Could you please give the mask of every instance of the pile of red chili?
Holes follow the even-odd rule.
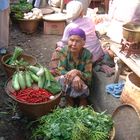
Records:
[[[52,94],[44,89],[38,88],[40,89],[27,88],[22,90],[16,91],[13,93],[12,93],[16,98],[18,100],[23,102],[32,103],[39,103],[43,102],[48,101],[50,100],[50,96],[52,96]]]

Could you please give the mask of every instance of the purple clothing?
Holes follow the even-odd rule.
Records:
[[[63,35],[62,40],[61,40],[63,44],[62,45],[61,47],[65,45],[66,43],[67,45],[67,41],[69,36],[69,32],[74,28],[78,27],[85,31],[86,35],[86,39],[85,48],[87,48],[93,55],[93,62],[95,62],[101,58],[104,54],[104,53],[101,46],[100,42],[96,35],[95,30],[95,26],[91,19],[87,17],[81,17],[83,18],[79,18],[68,24],[65,28]]]

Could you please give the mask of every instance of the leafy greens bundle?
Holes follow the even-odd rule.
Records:
[[[41,139],[44,140],[108,140],[110,136],[111,131],[113,127],[113,121],[110,115],[105,114],[105,112],[100,113],[96,112],[90,107],[85,107],[87,108],[82,107],[76,108],[70,107],[66,107],[68,108],[57,108],[54,112],[49,114],[42,117],[38,120],[39,123],[36,129],[33,130],[33,133],[32,138],[35,140]]]

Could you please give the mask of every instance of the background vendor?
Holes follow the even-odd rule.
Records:
[[[9,39],[9,0],[0,0],[0,48],[4,47],[8,47]]]

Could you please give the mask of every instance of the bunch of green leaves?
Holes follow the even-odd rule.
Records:
[[[33,7],[31,3],[29,3],[25,0],[20,0],[19,3],[13,4],[11,4],[10,9],[11,9],[11,13],[14,14],[14,18],[17,19],[23,19],[24,13],[27,12],[31,11],[31,10]]]
[[[7,59],[5,63],[9,65],[14,65],[16,61],[17,61],[19,56],[22,54],[23,50],[23,49],[19,47],[15,47],[15,49],[12,55],[9,59]]]
[[[60,84],[54,77],[51,73],[46,67],[45,69],[46,83],[45,87],[43,87],[49,91],[54,94],[58,94],[62,89]]]
[[[105,112],[100,113],[96,112],[90,107],[85,107],[87,108],[81,107],[76,108],[70,107],[66,107],[68,108],[57,108],[54,112],[49,114],[42,117],[37,121],[38,123],[37,128],[33,129],[33,133],[32,138],[34,140],[42,139],[47,140],[108,140],[110,136],[110,133],[113,127],[113,121],[110,115],[105,114]]]

